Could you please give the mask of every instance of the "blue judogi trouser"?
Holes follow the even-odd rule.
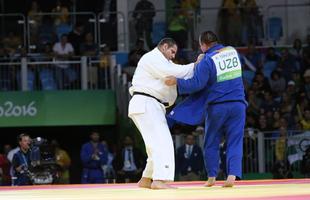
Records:
[[[246,113],[246,105],[242,102],[222,102],[224,103],[213,104],[209,105],[207,109],[206,123],[204,145],[205,164],[208,177],[216,177],[218,172],[219,166],[219,149],[222,137],[225,136],[225,141],[227,145],[226,154],[226,163],[227,175],[234,175],[238,177],[242,177],[242,167],[243,145],[243,137],[245,121]]]

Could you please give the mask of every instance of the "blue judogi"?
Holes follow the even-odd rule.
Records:
[[[98,160],[94,160],[92,157],[93,153],[95,152],[95,148],[91,142],[88,142],[82,146],[81,153],[81,158],[83,166],[83,171],[81,183],[104,183],[105,179],[104,174],[102,168],[103,165],[107,164],[108,158],[108,153],[107,149],[103,144],[99,143],[98,143],[96,148],[98,149]]]
[[[191,94],[188,98],[174,108],[167,117],[171,120],[192,125],[201,124],[205,118],[205,131],[204,152],[206,169],[209,177],[216,177],[219,166],[219,149],[222,136],[226,136],[227,148],[227,157],[226,162],[227,170],[227,174],[241,177],[242,171],[242,160],[243,132],[245,121],[245,111],[247,104],[245,98],[240,59],[236,50],[231,47],[225,47],[219,44],[209,49],[201,62],[195,68],[194,76],[190,79],[186,80],[182,79],[177,79],[178,90],[180,94]]]

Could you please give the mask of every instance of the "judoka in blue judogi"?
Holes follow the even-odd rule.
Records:
[[[177,84],[178,88],[179,94],[192,94],[174,108],[168,116],[169,120],[194,125],[201,124],[205,119],[205,129],[204,152],[205,164],[208,175],[208,181],[205,186],[211,186],[215,184],[215,179],[219,169],[219,152],[221,139],[224,135],[227,144],[226,155],[226,166],[228,176],[224,186],[229,187],[233,186],[236,177],[241,177],[242,173],[243,137],[247,103],[245,99],[244,86],[243,86],[241,65],[237,51],[232,47],[225,47],[218,43],[217,37],[212,31],[206,31],[200,35],[200,46],[205,55],[204,59],[196,66],[194,76],[190,79],[185,80],[172,77],[168,77],[166,81],[167,85]]]
[[[83,145],[81,151],[81,158],[83,166],[83,169],[81,183],[85,184],[88,183],[104,183],[105,179],[102,167],[107,163],[108,159],[108,152],[106,146],[100,143],[99,140],[99,134],[96,132],[92,132],[90,136],[91,140],[91,141]]]

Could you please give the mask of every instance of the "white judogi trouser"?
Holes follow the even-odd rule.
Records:
[[[134,122],[141,134],[144,141],[146,147],[146,151],[148,156],[147,163],[142,176],[146,178],[150,178],[154,180],[158,180],[173,181],[174,179],[175,166],[174,149],[172,138],[168,127],[165,115],[166,111],[163,105],[154,98],[140,95],[134,95],[131,100],[129,104],[129,116]]]

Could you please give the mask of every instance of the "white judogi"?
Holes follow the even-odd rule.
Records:
[[[169,130],[165,116],[166,111],[164,105],[160,103],[154,98],[137,94],[132,97],[129,104],[129,117],[132,119],[139,130],[144,140],[148,157],[146,167],[143,173],[143,177],[150,178],[154,180],[174,180],[175,163],[174,158],[174,150],[172,138]],[[155,48],[143,56],[140,60],[133,77],[132,86],[129,90],[131,95],[135,92],[142,92],[151,95],[164,102],[168,102],[170,107],[175,102],[177,95],[176,86],[168,86],[164,83],[166,76],[174,76],[178,78],[191,78],[193,75],[194,63],[186,65],[178,65],[166,59],[159,49]]]

